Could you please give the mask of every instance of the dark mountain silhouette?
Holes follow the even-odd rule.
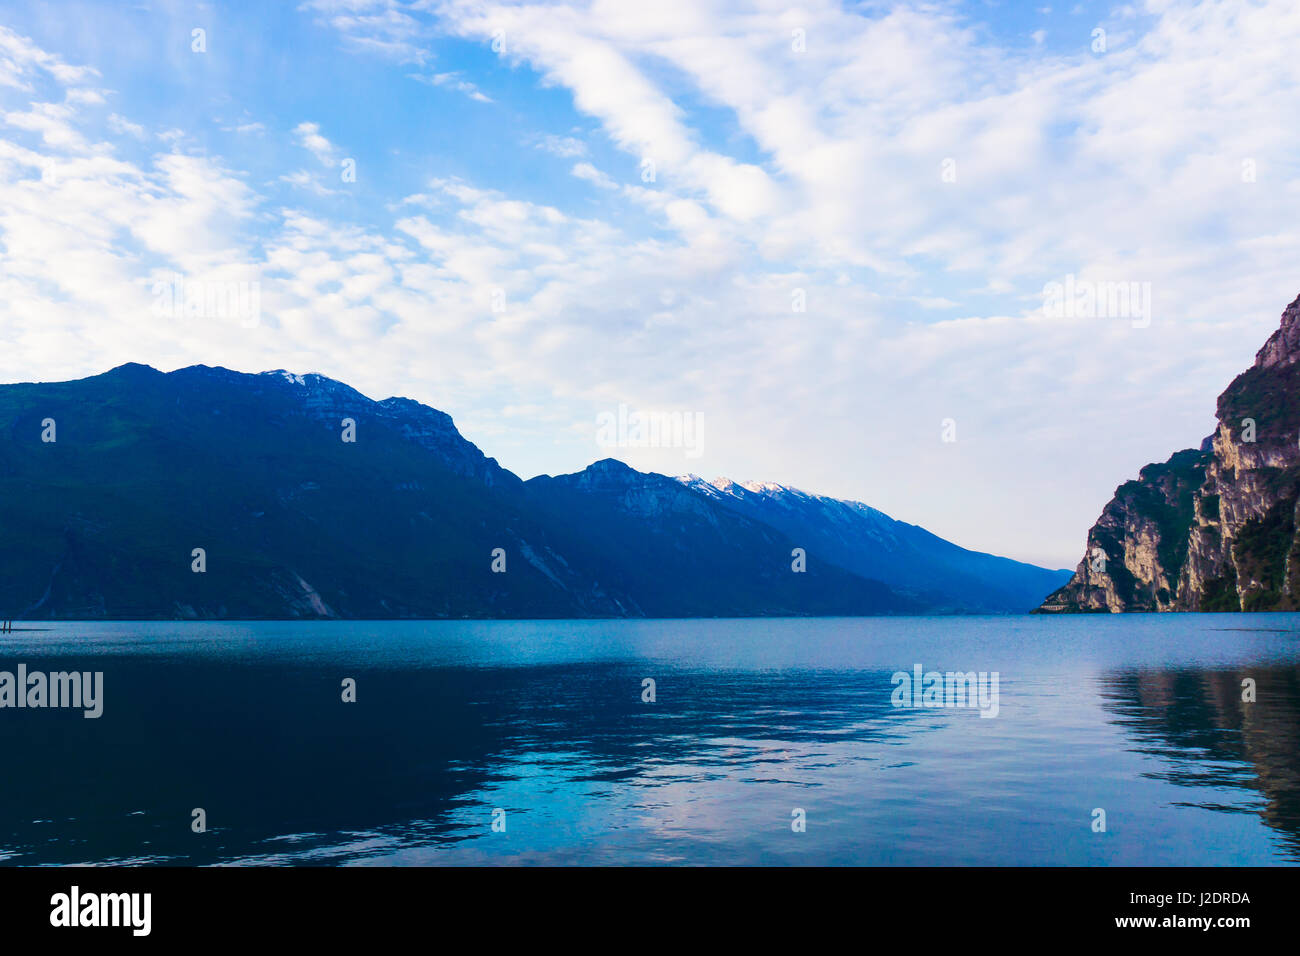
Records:
[[[962,612],[1025,612],[1037,607],[1044,593],[1068,580],[1069,571],[1047,569],[988,554],[965,549],[918,526],[899,521],[863,503],[820,496],[774,483],[739,483],[723,478],[708,483],[694,475],[677,479],[742,514],[782,531],[821,557],[858,575],[883,581],[888,586],[938,610]]]
[[[716,616],[916,613],[948,606],[913,589],[906,594],[817,550],[817,536],[760,520],[666,476],[640,473],[614,460],[598,462],[579,474],[522,481],[460,435],[448,415],[405,398],[373,401],[334,379],[278,371],[252,375],[198,365],[167,374],[134,363],[78,382],[0,385],[0,611],[6,618],[286,618]],[[806,572],[792,571],[792,551],[807,549]]]

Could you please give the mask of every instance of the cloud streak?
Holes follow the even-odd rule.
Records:
[[[861,14],[837,4],[629,4],[356,3],[305,4],[301,14],[335,32],[346,50],[392,62],[398,77],[440,58],[439,37],[499,54],[496,67],[568,96],[573,115],[550,129],[508,133],[522,163],[556,164],[575,194],[517,194],[435,167],[416,191],[394,188],[366,217],[347,211],[348,188],[321,179],[339,160],[331,117],[244,118],[268,148],[311,153],[320,168],[257,178],[211,149],[147,146],[153,125],[124,102],[106,103],[97,71],[0,30],[0,320],[11,346],[0,362],[6,379],[67,377],[128,360],[320,371],[379,395],[405,393],[447,409],[485,450],[523,473],[577,469],[596,457],[595,416],[618,404],[701,412],[711,439],[691,470],[767,479],[861,500],[968,545],[1058,565],[1073,563],[1084,532],[1117,483],[1209,432],[1214,395],[1248,360],[1299,287],[1300,235],[1291,210],[1300,189],[1300,132],[1290,120],[1300,83],[1300,12],[1291,4],[1157,2],[1105,21],[1107,48],[1094,50],[1096,24],[1077,18],[1047,25],[1044,42],[1007,43],[959,6],[898,4]],[[264,320],[255,331],[212,323],[160,322],[149,314],[148,278],[166,270],[261,281]],[[1048,319],[1041,311],[1043,285],[1065,279],[1151,283],[1151,327],[1110,319]],[[677,474],[686,464],[669,448],[632,451],[631,464]],[[472,97],[483,79],[467,67],[420,75]],[[957,420],[957,443],[939,440],[945,418]],[[538,410],[531,421],[499,413],[520,406]]]

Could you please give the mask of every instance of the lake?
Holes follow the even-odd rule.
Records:
[[[37,629],[0,635],[0,673],[102,672],[98,719],[70,707],[0,707],[0,863],[230,864],[1199,865],[1293,864],[1300,860],[1300,614],[514,622],[19,623]],[[984,693],[938,699],[968,706],[895,706],[926,701],[904,685],[931,672],[969,674]]]

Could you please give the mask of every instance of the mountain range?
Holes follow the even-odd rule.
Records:
[[[806,545],[810,553],[861,576],[882,581],[934,609],[962,612],[1001,612],[1033,608],[1042,598],[1044,584],[1050,590],[1065,574],[989,554],[964,549],[916,525],[901,522],[863,503],[816,495],[775,483],[739,483],[723,478],[709,483],[693,475],[678,480],[734,511],[776,529]]]
[[[1176,452],[1166,462],[1142,467],[1137,478],[1120,485],[1088,534],[1084,556],[1066,585],[1050,595],[1038,610],[1043,612],[1200,611],[1300,611],[1300,444],[1300,300],[1298,296],[1282,313],[1280,325],[1257,354],[1253,365],[1234,379],[1217,400],[1217,429],[1196,448]]]
[[[8,619],[407,618],[486,618],[843,615],[1026,611],[1069,575],[967,550],[861,504],[816,496],[779,485],[746,485],[640,472],[609,458],[575,474],[522,480],[465,439],[445,413],[402,397],[374,401],[335,379],[280,371],[252,374],[198,365],[168,373],[132,363],[80,381],[0,385],[0,614]]]

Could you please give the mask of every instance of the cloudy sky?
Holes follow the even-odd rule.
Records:
[[[64,380],[138,360],[166,370],[192,364],[325,373],[377,398],[404,394],[448,411],[468,438],[522,476],[574,471],[611,454],[645,470],[776,481],[867,503],[968,546],[1062,568],[1078,561],[1086,531],[1118,483],[1211,432],[1215,395],[1248,363],[1300,286],[1300,3],[1280,2],[1021,3],[629,2],[494,3],[471,0],[311,0],[305,3],[0,3],[0,381]],[[596,421],[619,408],[701,416],[700,448],[602,448]],[[1150,319],[1047,315],[1044,288],[1067,277],[1150,289]],[[160,276],[196,283],[258,283],[257,318],[159,311]]]

